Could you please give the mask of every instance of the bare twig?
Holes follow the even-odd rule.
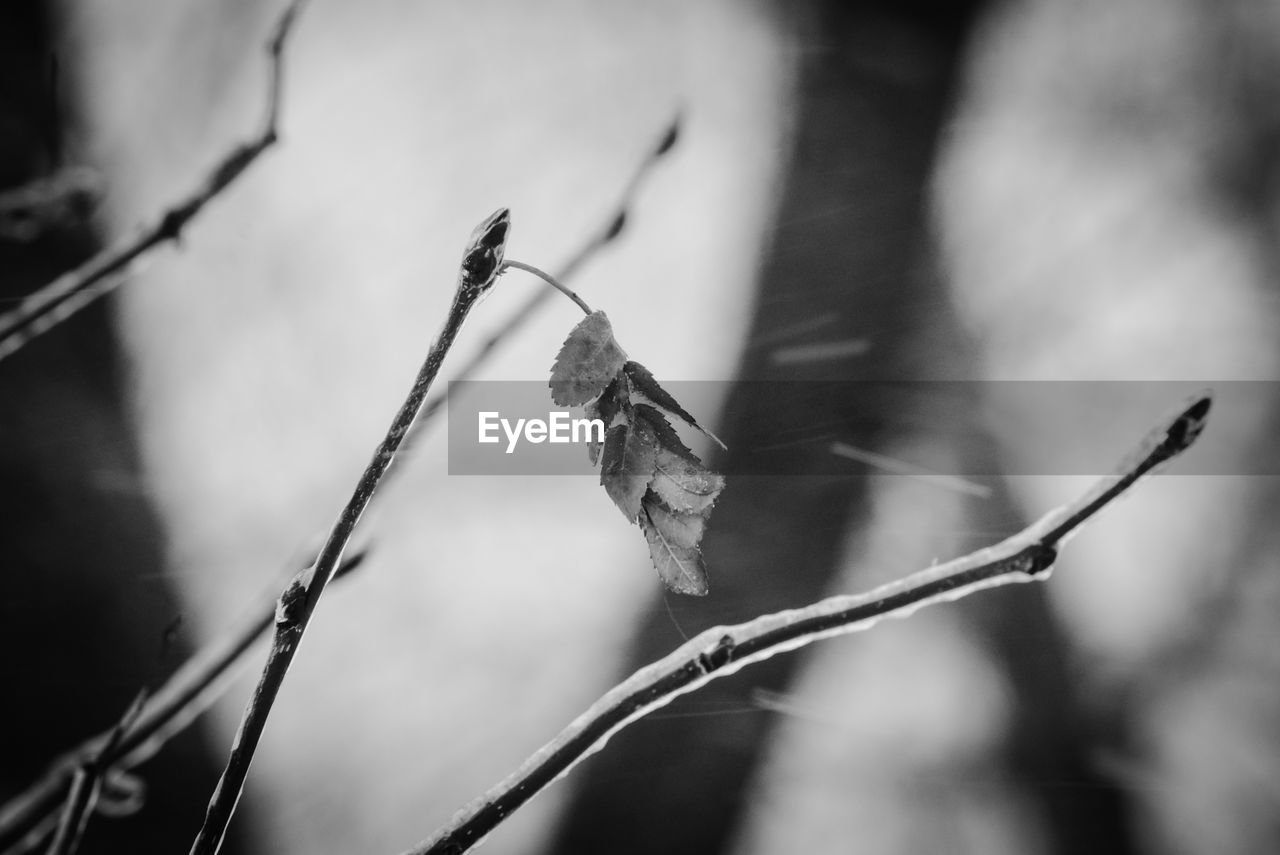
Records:
[[[77,768],[65,805],[52,841],[46,855],[74,855],[97,803],[101,790],[102,782],[111,767],[102,761],[106,755],[116,749],[128,729],[133,726],[146,700],[145,689],[134,700],[109,735],[101,750],[87,762]]]
[[[64,804],[79,769],[96,759],[105,773],[132,769],[153,757],[163,746],[211,706],[237,676],[248,652],[273,624],[276,596],[272,594],[269,600],[217,640],[196,653],[147,698],[138,715],[116,743],[111,739],[115,728],[91,738],[58,759],[40,779],[0,808],[0,854],[13,855],[34,851],[54,830],[60,804]],[[368,552],[360,551],[345,559],[334,578],[344,576],[362,563]]]
[[[1061,546],[1086,521],[1148,473],[1188,448],[1202,431],[1210,408],[1210,396],[1206,392],[1192,399],[1152,431],[1119,466],[1116,475],[1102,480],[1077,501],[1059,508],[1004,542],[861,594],[830,597],[807,607],[766,615],[743,624],[709,629],[613,688],[498,785],[458,812],[448,824],[405,855],[459,855],[477,844],[510,814],[586,757],[600,749],[613,734],[630,723],[715,679],[732,674],[745,666],[823,639],[868,628],[886,617],[907,617],[925,605],[953,600],[991,587],[1046,578]]]
[[[273,624],[276,597],[273,593],[268,602],[253,612],[253,616],[196,654],[150,696],[137,721],[117,748],[102,755],[102,762],[112,769],[131,769],[153,757],[167,741],[187,727],[217,699],[233,681],[246,654]],[[110,732],[91,738],[63,756],[32,786],[0,807],[0,855],[21,855],[37,848],[55,828],[60,804],[64,803],[77,770],[100,751]],[[623,231],[634,197],[653,167],[677,142],[678,117],[634,172],[604,226],[586,240],[561,269],[559,279],[570,278],[601,249],[610,244]],[[455,379],[466,379],[474,375],[501,344],[516,333],[553,292],[548,288],[535,291],[455,374]],[[436,394],[428,399],[411,433],[415,433],[438,412],[446,397]],[[362,561],[364,552],[345,559],[336,575],[343,575]]]
[[[416,417],[448,351],[475,302],[492,287],[500,271],[511,219],[506,208],[498,210],[475,229],[463,258],[454,299],[440,335],[432,345],[412,387],[334,525],[314,564],[292,580],[277,602],[272,643],[264,670],[241,720],[227,764],[212,797],[206,817],[191,850],[192,855],[212,855],[218,851],[241,794],[251,761],[273,704],[307,626],[329,581],[333,577],[349,540]]]
[[[178,239],[186,225],[213,199],[222,193],[266,150],[277,142],[281,101],[284,46],[303,0],[292,0],[280,19],[268,48],[270,63],[267,113],[263,128],[255,138],[234,148],[204,177],[199,186],[169,208],[158,220],[130,239],[100,252],[76,269],[65,274],[26,298],[14,309],[0,317],[0,359],[9,356],[38,336],[65,321],[75,313],[115,288],[122,280],[133,262],[160,244]]]

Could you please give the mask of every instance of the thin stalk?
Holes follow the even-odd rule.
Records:
[[[196,654],[149,697],[139,718],[122,742],[101,758],[112,768],[131,769],[150,758],[202,713],[227,689],[251,646],[273,626],[275,595],[249,620]],[[70,785],[83,762],[101,751],[110,731],[86,740],[55,763],[38,781],[0,807],[0,854],[17,855],[34,850],[56,826],[58,806],[65,803]],[[618,238],[631,220],[631,207],[654,166],[672,149],[678,139],[679,117],[675,118],[636,167],[602,226],[589,236],[560,268],[555,279],[570,279],[599,252]],[[551,288],[534,291],[453,375],[457,381],[473,378],[502,343],[513,337],[554,292]],[[410,433],[409,442],[443,406],[447,396],[437,393],[428,397]],[[360,564],[364,553],[345,559],[337,575]],[[278,83],[273,83],[270,115],[278,113]]]
[[[314,564],[291,581],[277,602],[272,643],[260,680],[246,708],[226,766],[212,796],[205,819],[191,849],[191,855],[212,855],[218,851],[244,787],[246,776],[270,712],[303,635],[357,525],[417,415],[445,357],[472,307],[492,286],[500,272],[511,219],[507,210],[501,208],[476,228],[464,256],[453,302],[440,334],[431,347],[409,393],[373,455],[348,502],[336,520]]]
[[[728,676],[746,666],[823,639],[866,629],[886,618],[905,618],[927,604],[952,601],[987,588],[1047,578],[1061,545],[1091,517],[1154,469],[1189,448],[1203,430],[1210,408],[1210,395],[1201,393],[1163,421],[1121,462],[1114,476],[1103,479],[1076,501],[1057,509],[1004,542],[858,595],[836,595],[803,608],[762,616],[743,624],[710,628],[662,659],[640,670],[608,692],[505,779],[454,815],[450,822],[404,855],[460,855],[475,846],[517,809],[588,756],[601,749],[613,734],[640,718],[719,677]]]
[[[282,15],[268,46],[270,66],[266,120],[257,136],[233,149],[207,173],[197,188],[175,203],[152,224],[128,240],[103,250],[75,269],[61,276],[26,298],[14,309],[0,316],[0,360],[16,352],[35,338],[57,326],[119,285],[133,263],[162,243],[178,240],[184,228],[212,200],[234,183],[262,153],[279,140],[278,126],[282,102],[284,46],[303,1],[293,0]]]
[[[541,279],[575,302],[587,315],[592,314],[593,309],[572,290],[557,280],[551,275],[532,265],[513,260],[507,260],[504,264],[502,269],[518,269],[529,273]]]

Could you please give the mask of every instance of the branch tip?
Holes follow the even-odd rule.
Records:
[[[1207,425],[1208,416],[1212,408],[1213,393],[1211,389],[1206,389],[1192,397],[1184,406],[1167,430],[1165,444],[1171,457],[1188,448],[1196,441]]]

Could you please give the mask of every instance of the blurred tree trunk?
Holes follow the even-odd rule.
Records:
[[[117,354],[110,330],[110,300],[99,303],[0,364],[0,542],[5,545],[5,567],[0,576],[0,678],[6,702],[1,706],[0,802],[26,788],[61,752],[114,724],[142,687],[151,687],[188,652],[183,642],[166,643],[165,629],[178,615],[164,573],[161,532],[141,483],[131,430],[123,411]],[[98,249],[91,217],[93,182],[63,162],[64,120],[57,81],[57,38],[47,3],[25,0],[0,6],[0,308],[8,308]],[[168,853],[187,850],[216,777],[197,728],[174,740],[156,760],[143,767],[148,802],[140,813],[125,819],[94,818],[84,841],[85,852]],[[234,840],[226,852],[240,851]]]
[[[824,430],[861,448],[880,449],[898,427],[891,391],[880,401],[872,384],[861,397],[831,400],[817,380],[965,379],[969,373],[941,285],[928,264],[927,193],[935,147],[956,83],[957,60],[977,4],[858,4],[827,2],[778,6],[800,49],[792,148],[772,236],[763,251],[762,272],[747,351],[722,423],[730,450],[717,464],[730,474],[766,470],[787,475],[733,476],[705,541],[714,592],[705,602],[670,601],[671,610],[686,634],[812,601],[828,593],[840,559],[848,521],[865,518],[866,477],[832,476],[833,462],[825,443],[798,442]],[[672,704],[669,717],[660,714],[619,734],[572,781],[574,799],[550,853],[708,853],[725,851],[737,825],[773,719],[760,711],[749,713],[756,690],[786,691],[799,659],[790,654],[770,660]],[[660,658],[682,640],[667,610],[657,602],[635,642],[632,667]],[[775,356],[787,345],[816,340],[847,344],[846,355],[798,364]]]
[[[929,441],[943,445],[972,400],[935,401],[909,415],[890,388],[867,384],[856,398],[832,399],[806,380],[971,380],[974,370],[933,262],[927,210],[936,147],[958,84],[958,60],[979,4],[853,4],[830,2],[780,8],[800,47],[793,148],[770,244],[766,246],[751,337],[723,422],[730,451],[719,463],[729,473],[766,469],[786,476],[736,477],[721,502],[706,542],[715,594],[706,601],[669,603],[685,634],[812,601],[831,591],[848,526],[867,525],[867,477],[832,476],[833,459],[812,436],[827,431],[860,448],[878,450],[904,431],[911,417],[935,424]],[[786,692],[800,658],[789,654],[729,677],[621,734],[573,780],[574,797],[551,853],[706,853],[727,851],[743,818],[744,802],[775,721],[765,712],[746,713],[758,691]],[[1114,744],[1116,724],[1086,721],[1067,678],[1063,642],[1040,589],[1010,590],[964,609],[1015,692],[1007,755],[992,760],[1031,806],[1051,852],[1127,853],[1133,849],[1122,795],[1089,764],[1101,732]],[[655,604],[637,638],[630,665],[639,666],[665,654],[682,640],[664,606]],[[776,356],[787,343],[818,341],[866,344],[865,357],[827,358],[799,364]],[[1011,529],[1018,516],[1006,499],[984,521]],[[962,454],[992,462],[981,445]]]

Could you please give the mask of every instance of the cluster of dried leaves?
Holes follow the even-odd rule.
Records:
[[[600,464],[602,486],[628,520],[643,529],[655,569],[669,589],[681,594],[706,595],[709,589],[700,545],[710,513],[725,483],[723,476],[707,468],[681,440],[666,415],[674,415],[724,447],[720,440],[700,425],[656,380],[642,364],[629,360],[615,339],[607,315],[598,310],[588,315],[569,335],[556,358],[550,381],[553,401],[560,406],[583,406],[587,417],[600,419],[607,426],[604,442],[589,446],[591,462]]]

